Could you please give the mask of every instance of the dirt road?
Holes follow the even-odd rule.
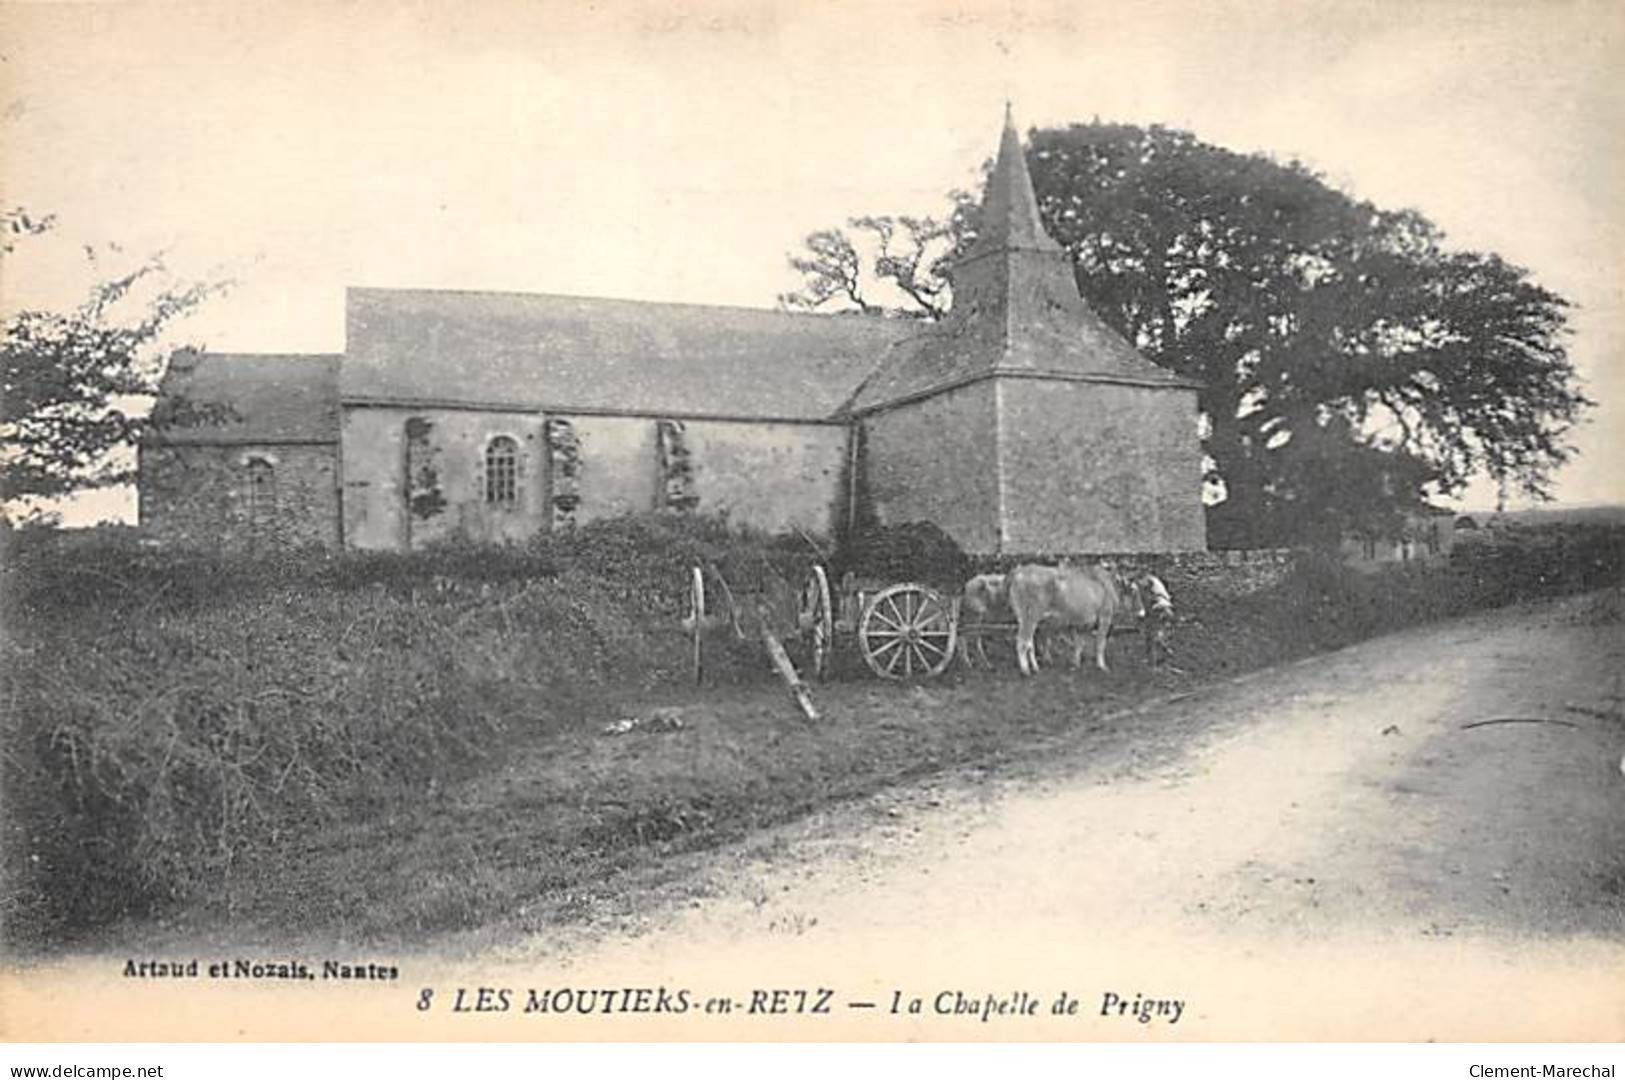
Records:
[[[1076,982],[1090,1013],[1123,1001],[1181,999],[1185,1037],[1557,1038],[1625,1035],[1625,738],[1619,596],[1604,594],[1497,612],[1414,630],[1243,678],[1220,689],[1123,718],[1145,729],[1132,758],[1106,762],[1056,757],[1033,774],[992,783],[972,776],[842,809],[735,849],[699,859],[658,886],[656,898],[584,940],[549,936],[501,953],[518,963],[542,961],[585,973],[624,968],[667,971],[820,972],[850,997],[925,994],[920,1019],[892,1018],[918,1037],[960,1037],[931,1026],[935,988],[1031,982],[1050,995]],[[1084,1038],[1131,1037],[1140,1023],[1096,1015]]]

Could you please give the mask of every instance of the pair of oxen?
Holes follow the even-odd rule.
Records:
[[[1154,667],[1171,656],[1170,636],[1174,615],[1171,598],[1164,583],[1149,571],[1121,576],[1103,564],[1062,562],[1059,566],[1023,564],[1004,574],[982,574],[966,582],[961,601],[961,619],[967,627],[997,623],[1013,615],[1016,626],[1016,659],[1023,674],[1033,674],[1038,668],[1035,639],[1039,626],[1074,631],[1072,667],[1079,668],[1090,638],[1094,640],[1096,666],[1107,672],[1106,645],[1113,625],[1132,612],[1138,619],[1144,638],[1148,664]],[[969,666],[977,659],[989,664],[981,634],[961,635],[962,660]]]

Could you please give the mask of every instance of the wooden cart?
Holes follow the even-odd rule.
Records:
[[[838,641],[848,637],[870,671],[883,679],[909,681],[928,679],[944,673],[953,661],[958,629],[958,603],[929,586],[913,582],[882,584],[859,582],[850,574],[833,590],[825,566],[811,565],[789,612],[786,599],[760,593],[741,594],[714,568],[691,568],[689,612],[682,625],[692,636],[692,669],[697,683],[703,679],[706,637],[729,630],[742,640],[759,635],[793,691],[793,682],[774,652],[782,654],[785,639],[803,642],[813,676],[827,678]]]
[[[819,719],[810,694],[785,649],[782,641],[810,637],[814,671],[822,678],[828,658],[828,629],[805,610],[806,590],[798,599],[771,568],[765,568],[763,587],[755,592],[742,592],[733,588],[718,567],[693,566],[690,578],[690,608],[682,624],[692,641],[691,666],[696,685],[704,682],[706,638],[729,632],[738,640],[759,639],[799,708],[809,721]]]

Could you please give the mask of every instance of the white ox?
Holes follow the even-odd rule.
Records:
[[[1007,622],[1012,618],[1008,603],[1007,575],[1001,574],[981,574],[967,581],[962,592],[960,608],[961,624],[967,628],[992,623]],[[987,656],[982,633],[962,632],[959,637],[960,660],[968,667],[973,667],[972,637],[974,639],[974,654],[984,666],[991,667],[992,663]]]
[[[1123,594],[1112,572],[1099,565],[1079,565],[1064,562],[1059,566],[1021,565],[1008,574],[1006,583],[1009,604],[1015,615],[1017,624],[1016,644],[1017,660],[1023,675],[1038,670],[1033,640],[1041,622],[1058,627],[1072,627],[1093,632],[1097,667],[1106,672],[1105,650],[1113,621],[1125,606]],[[1073,668],[1080,668],[1087,637],[1079,634],[1074,647]]]

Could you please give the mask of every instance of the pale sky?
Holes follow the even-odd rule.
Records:
[[[995,144],[1006,97],[1024,128],[1099,118],[1183,128],[1214,144],[1302,160],[1347,191],[1386,207],[1418,208],[1463,246],[1500,253],[1576,303],[1572,352],[1599,407],[1557,489],[1563,502],[1625,501],[1624,457],[1625,249],[1625,3],[1427,0],[1112,3],[670,3],[252,4],[136,6],[0,5],[0,202],[59,215],[58,233],[6,259],[5,304],[72,301],[91,280],[78,245],[116,242],[135,255],[162,249],[186,277],[234,276],[239,285],[186,323],[186,337],[215,350],[341,352],[345,285],[503,289],[769,307],[796,280],[784,260],[805,233],[860,213],[940,212],[948,188],[972,186]]]

